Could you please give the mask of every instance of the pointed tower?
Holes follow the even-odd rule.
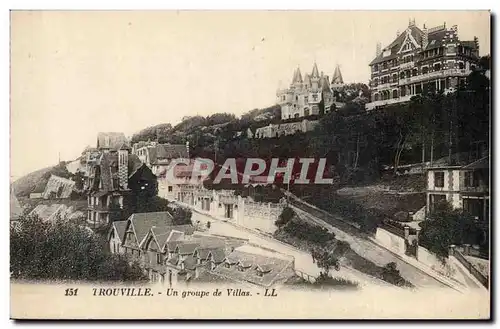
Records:
[[[293,79],[292,81],[292,85],[295,86],[300,86],[303,82],[303,81],[299,66],[294,73]]]
[[[332,89],[340,87],[344,85],[344,83],[340,69],[339,65],[337,65],[334,72],[332,77],[331,84]]]
[[[308,74],[306,74],[304,78],[304,84],[305,88],[311,88],[311,82],[310,75]]]
[[[316,62],[315,62],[313,66],[312,72],[310,77],[312,89],[317,90],[319,89],[320,77],[318,68]]]

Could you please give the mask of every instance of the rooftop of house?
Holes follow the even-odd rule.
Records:
[[[469,152],[453,153],[450,157],[443,157],[435,161],[426,168],[429,170],[452,169],[472,169],[489,168],[489,155],[479,158],[473,158]]]
[[[159,247],[163,252],[167,242],[180,240],[185,235],[191,235],[194,231],[194,227],[189,224],[185,225],[178,225],[158,227],[152,227],[151,232],[155,239]]]
[[[423,30],[418,27],[413,23],[408,26],[405,32],[401,33],[386,47],[382,49],[381,53],[374,58],[370,64],[373,65],[391,59],[396,58],[407,37],[408,33],[418,45],[422,46],[422,41],[425,29]],[[456,38],[458,42],[458,36],[454,33],[453,29],[447,29],[445,25],[436,27],[427,30],[428,36],[428,43],[424,50],[434,49],[443,46],[444,42],[447,38]],[[465,47],[476,49],[476,41],[460,41],[460,44]],[[390,50],[390,54],[387,56],[383,56],[384,51]]]
[[[40,204],[35,207],[29,214],[31,216],[35,215],[39,217],[42,221],[46,221],[50,219],[51,219],[52,216],[58,212],[63,211],[67,211],[68,207],[63,204],[49,204],[51,205]]]
[[[270,257],[255,253],[247,253],[237,249],[225,257],[225,262],[217,266],[213,272],[216,274],[226,277],[232,278],[238,281],[248,282],[262,286],[270,286],[277,280],[280,275],[286,275],[285,270],[288,268],[293,269],[293,260],[289,260]]]
[[[97,149],[104,149],[117,150],[121,148],[129,148],[129,144],[127,139],[124,133],[118,132],[99,132],[97,138]]]
[[[100,194],[103,195],[109,192],[121,189],[124,187],[119,186],[119,180],[118,182],[118,186],[115,186],[116,179],[118,178],[119,165],[118,162],[118,154],[115,152],[104,152],[100,154],[99,160],[95,162],[94,166],[99,166],[100,177],[101,183]],[[132,177],[143,165],[143,164],[137,156],[133,154],[129,154],[127,163],[128,177]]]
[[[113,222],[113,226],[116,231],[120,241],[123,241],[124,238],[127,225],[127,221],[126,220],[124,221],[117,221]]]
[[[160,229],[163,227],[173,226],[173,219],[172,215],[168,212],[152,212],[148,213],[136,213],[131,215],[128,220],[133,227],[138,243],[141,244],[143,240],[153,226],[158,229]]]
[[[53,175],[52,174],[48,181],[44,190],[43,196],[47,198],[49,197],[51,193],[55,193],[57,198],[69,198],[72,192],[75,185],[75,181],[61,177]]]

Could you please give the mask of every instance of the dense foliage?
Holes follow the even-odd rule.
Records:
[[[428,249],[440,257],[448,257],[448,247],[453,244],[457,245],[468,244],[481,244],[485,249],[489,249],[487,243],[483,243],[484,240],[483,231],[478,223],[469,215],[458,209],[453,210],[450,204],[445,202],[438,204],[432,214],[429,215],[430,219],[420,223],[421,229],[419,240],[420,244]]]
[[[55,280],[109,281],[140,281],[146,279],[137,263],[129,264],[128,260],[122,256],[109,254],[105,250],[105,240],[83,227],[70,223],[60,221],[53,223],[42,222],[37,216],[23,216],[17,229],[11,229],[10,236],[10,267],[11,277],[16,279]]]

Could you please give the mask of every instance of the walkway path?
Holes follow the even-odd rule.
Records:
[[[293,256],[295,260],[295,268],[299,271],[315,277],[319,276],[320,270],[315,263],[313,263],[311,255],[305,252],[267,236],[245,228],[237,226],[230,222],[221,220],[200,212],[194,209],[192,219],[193,223],[199,221],[203,225],[209,220],[211,224],[208,233],[235,237],[247,239],[251,243],[271,249],[283,254]],[[361,286],[384,286],[397,288],[390,284],[370,276],[351,268],[342,265],[339,271],[332,271],[331,275],[335,277],[340,277],[357,282]]]
[[[444,287],[449,288],[449,286],[444,284],[432,276],[409,264],[391,252],[379,246],[369,239],[361,232],[356,232],[356,228],[351,226],[335,216],[326,214],[321,211],[297,201],[291,201],[292,207],[302,218],[315,224],[324,227],[330,231],[334,232],[338,239],[348,242],[353,250],[361,256],[371,261],[380,266],[383,266],[390,262],[395,262],[402,277],[403,277],[417,287]],[[339,223],[339,225],[332,226],[331,222]],[[342,226],[342,229],[337,228]]]

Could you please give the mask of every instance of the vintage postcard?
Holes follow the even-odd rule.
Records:
[[[490,319],[490,120],[491,102],[490,11],[11,11],[10,70],[10,315],[16,319]]]

